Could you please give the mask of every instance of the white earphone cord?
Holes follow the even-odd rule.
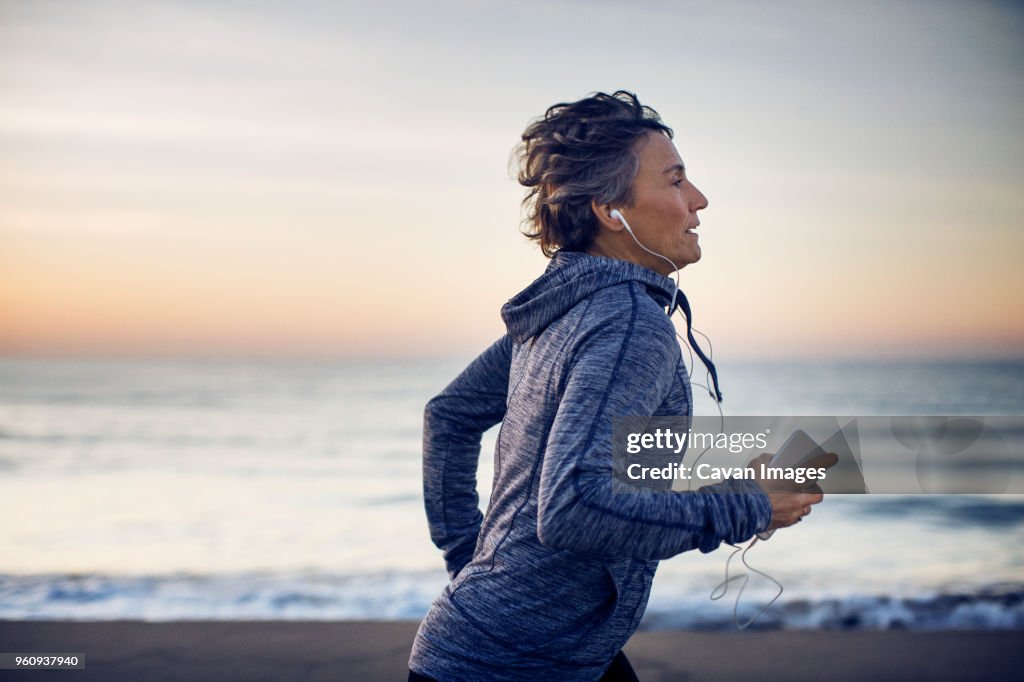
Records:
[[[784,589],[781,583],[766,573],[751,566],[747,561],[746,554],[758,541],[756,535],[751,543],[744,548],[729,543],[734,549],[726,561],[725,572],[725,579],[712,590],[710,599],[715,601],[723,597],[728,591],[729,584],[736,580],[742,580],[733,608],[733,619],[737,629],[742,630],[749,626],[767,610],[782,594]],[[740,599],[749,580],[749,574],[743,573],[729,578],[729,565],[732,559],[739,552],[741,561],[750,572],[763,576],[778,587],[778,592],[756,613],[748,620],[741,625],[738,620],[738,610]],[[679,289],[679,267],[666,256],[653,251],[642,244],[636,236],[619,210],[612,210],[611,217],[617,217],[638,246],[646,252],[667,262],[672,266],[675,277],[675,286],[669,309],[670,314],[675,313],[675,303]],[[692,377],[692,369],[694,365],[693,350],[687,341],[677,331],[676,335],[686,346],[690,356],[690,368],[687,375]],[[691,327],[692,331],[700,335],[707,341],[709,352],[708,359],[713,363],[713,346],[709,337],[698,329]],[[710,372],[705,369],[705,386],[710,396],[714,399],[715,394],[711,386]],[[724,415],[720,402],[714,400],[719,412],[720,420],[719,433],[724,433]],[[710,450],[710,446],[702,451],[694,461],[692,466],[696,466],[702,457]],[[693,481],[688,480],[688,492]]]
[[[728,590],[729,584],[736,580],[742,580],[734,602],[733,615],[734,623],[739,630],[745,629],[761,616],[783,593],[784,587],[780,582],[764,572],[753,567],[747,562],[746,553],[758,542],[756,535],[752,542],[744,548],[729,543],[734,549],[727,559],[725,569],[725,579],[712,590],[710,599],[716,601],[724,597]],[[738,620],[738,608],[741,597],[749,581],[749,575],[744,573],[729,578],[729,565],[732,559],[737,553],[740,553],[742,563],[750,571],[766,578],[777,586],[778,592],[762,607],[752,616],[741,625]]]
[[[727,594],[729,586],[733,581],[742,580],[735,598],[733,610],[733,621],[738,630],[744,630],[761,616],[783,594],[784,588],[780,582],[768,574],[751,566],[747,560],[747,552],[759,541],[756,536],[745,548],[729,543],[734,549],[727,559],[725,567],[725,578],[711,591],[710,600],[717,601]],[[770,600],[745,622],[741,624],[738,619],[738,609],[741,598],[749,580],[749,574],[743,573],[730,577],[729,570],[730,562],[740,552],[741,563],[751,572],[762,576],[773,583],[778,587],[778,591]],[[709,358],[713,363],[713,345],[709,337],[697,328],[692,328],[693,332],[704,338],[708,345]],[[724,433],[724,415],[721,405],[718,401],[713,401],[718,409],[720,419],[719,434]],[[692,350],[684,338],[676,331],[677,338],[689,349],[691,368],[695,363]],[[705,371],[705,385],[710,396],[714,396],[710,383],[710,373]],[[696,467],[701,458],[711,449],[708,445],[693,462],[692,466]],[[687,490],[692,490],[692,478],[688,480]]]
[[[669,309],[671,315],[676,311],[675,302],[679,288],[679,268],[671,259],[648,248],[639,241],[620,210],[616,209],[611,212],[611,216],[618,219],[637,245],[647,253],[664,260],[672,266],[675,277],[675,287]],[[688,376],[692,376],[692,369],[695,365],[693,350],[685,339],[676,331],[676,335],[688,350],[690,357],[690,366],[687,370]],[[693,327],[694,332],[699,334],[708,342],[709,350],[709,359],[713,361],[713,346],[708,336],[699,330]],[[720,417],[720,426],[719,433],[724,432],[724,415],[720,403],[715,401]],[[710,395],[714,396],[710,383],[710,373],[705,368],[705,385]],[[696,466],[699,461],[710,448],[709,445],[694,461],[692,466]],[[688,490],[692,484],[692,479],[688,483]]]
[[[648,253],[665,261],[672,266],[675,286],[669,308],[670,314],[675,308],[675,304],[679,288],[679,267],[669,258],[648,248],[640,242],[634,233],[623,215],[619,209],[613,209],[610,214],[612,218],[617,218],[634,241],[641,249]]]

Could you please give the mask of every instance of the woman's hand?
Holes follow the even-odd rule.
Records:
[[[772,510],[771,522],[767,530],[773,530],[790,526],[799,522],[811,512],[812,506],[822,502],[823,496],[821,488],[815,483],[798,484],[791,480],[764,479],[759,477],[754,478],[769,497]],[[828,453],[818,460],[808,463],[809,466],[829,468],[839,460],[835,453]],[[768,465],[773,455],[769,453],[764,453],[750,462],[748,466],[755,467],[755,471],[761,472],[761,464]]]

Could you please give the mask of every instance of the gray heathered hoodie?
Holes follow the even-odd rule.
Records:
[[[410,669],[439,680],[597,680],[634,631],[644,612],[658,561],[695,548],[708,553],[724,542],[743,542],[770,524],[769,499],[753,481],[732,481],[686,493],[613,493],[611,434],[613,416],[692,414],[690,386],[673,326],[664,312],[673,292],[671,279],[629,262],[575,253],[557,253],[544,274],[501,309],[508,331],[426,406],[424,429],[424,496],[432,540],[443,551],[452,581],[423,620],[411,652]],[[496,448],[493,492],[486,516],[479,512],[475,476],[482,432],[503,420]]]

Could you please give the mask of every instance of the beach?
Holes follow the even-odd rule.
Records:
[[[0,648],[5,652],[80,653],[85,659],[86,669],[59,671],[0,671],[1,680],[65,679],[70,680],[217,680],[221,681],[300,680],[403,680],[407,674],[407,656],[418,624],[414,621],[302,622],[151,622],[115,621],[103,622],[5,621],[0,622]],[[677,680],[725,680],[858,681],[868,679],[954,681],[1015,679],[1024,665],[1024,634],[1019,631],[988,632],[968,631],[917,632],[883,631],[832,632],[828,631],[708,632],[659,630],[638,632],[624,648],[642,681]]]

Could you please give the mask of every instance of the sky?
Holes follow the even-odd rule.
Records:
[[[536,245],[520,235],[522,191],[510,170],[510,154],[525,126],[549,106],[597,91],[633,90],[672,126],[690,177],[711,202],[700,218],[703,259],[680,273],[699,328],[713,339],[716,354],[750,358],[1019,357],[1024,346],[1024,192],[1024,8],[991,2],[515,2],[172,2],[0,0],[0,355],[420,357],[472,355],[503,333],[499,307],[541,273],[546,262]]]

